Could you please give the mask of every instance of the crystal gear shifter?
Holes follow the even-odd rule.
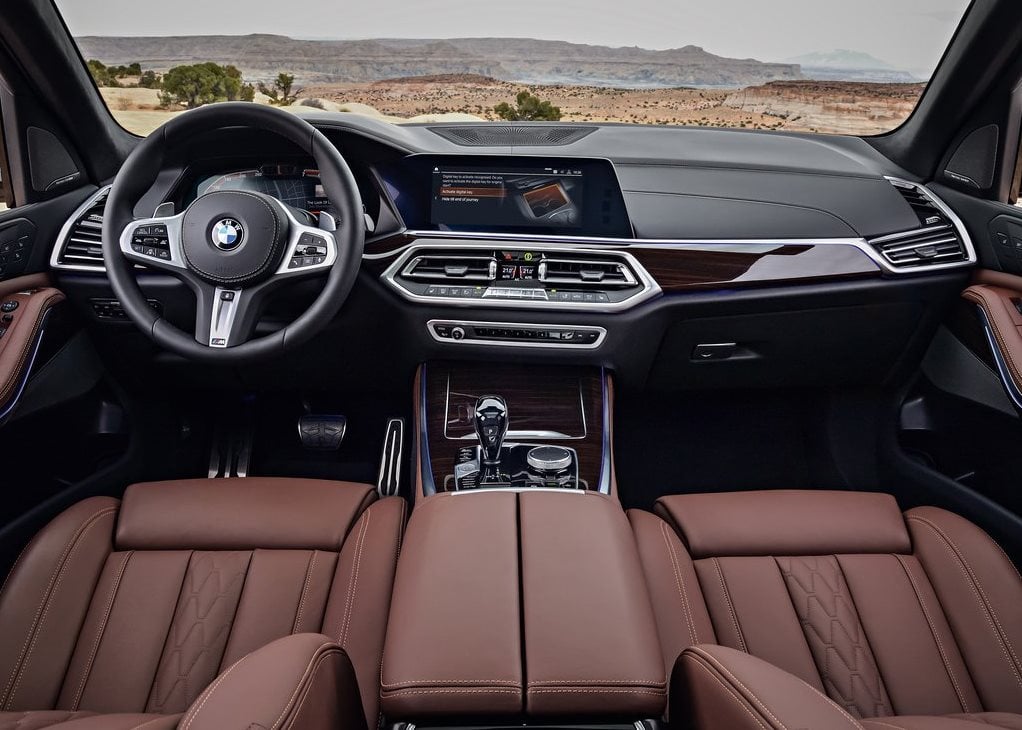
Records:
[[[502,397],[493,395],[479,397],[476,404],[474,425],[480,444],[482,461],[484,466],[493,467],[499,466],[501,461],[501,452],[504,440],[508,427],[508,415],[506,403]]]

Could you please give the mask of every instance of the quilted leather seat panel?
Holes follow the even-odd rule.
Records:
[[[1014,728],[1022,722],[1022,578],[1000,548],[976,526],[946,511],[920,507],[902,515],[891,497],[876,494],[787,491],[674,496],[661,499],[656,510],[663,522],[647,514],[630,514],[662,636],[671,637],[673,649],[683,642],[692,615],[662,586],[677,586],[685,574],[688,604],[701,595],[713,625],[713,636],[700,639],[762,658],[766,667],[795,677],[829,697],[850,723],[871,728],[976,727],[980,725]],[[660,534],[666,526],[679,541],[665,541]],[[726,667],[716,679],[728,683]],[[678,654],[664,656],[671,666]],[[672,713],[679,711],[672,693]],[[745,709],[758,713],[753,701]]]
[[[25,550],[0,593],[0,710],[0,728],[62,727],[73,721],[91,727],[132,728],[144,721],[146,730],[177,724],[173,719],[192,707],[208,687],[239,660],[283,637],[325,633],[353,666],[366,718],[378,716],[379,668],[395,566],[406,514],[403,499],[376,499],[373,486],[309,480],[239,479],[134,485],[129,489],[123,506],[109,497],[84,501],[57,517]],[[342,677],[345,671],[331,659],[332,672]],[[309,527],[303,542],[301,525],[306,519]]]

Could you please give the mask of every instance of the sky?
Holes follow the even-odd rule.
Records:
[[[868,53],[901,69],[929,73],[939,60],[968,5],[968,0],[523,0],[497,3],[493,0],[372,0],[356,3],[339,0],[55,0],[73,35],[192,35],[274,33],[299,38],[381,38],[526,37],[615,46],[638,46],[657,50],[695,44],[721,56],[780,61],[811,52],[847,49]]]

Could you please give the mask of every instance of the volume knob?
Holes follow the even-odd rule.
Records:
[[[459,326],[455,326],[451,331],[451,335],[452,339],[462,341],[465,337],[465,330]]]

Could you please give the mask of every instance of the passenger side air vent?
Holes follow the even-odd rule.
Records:
[[[594,260],[550,258],[542,261],[539,266],[539,279],[546,284],[557,285],[590,286],[604,288],[632,287],[638,283],[634,275],[624,263],[611,260]]]
[[[109,189],[105,188],[96,195],[79,211],[62,232],[57,244],[58,252],[52,263],[58,267],[103,270],[102,234],[103,216]]]
[[[400,275],[413,279],[444,281],[490,281],[496,278],[497,264],[495,258],[483,256],[437,255],[424,255],[413,258],[402,271]]]
[[[894,268],[932,267],[970,262],[974,259],[963,233],[949,211],[923,186],[900,180],[890,180],[892,185],[911,207],[919,219],[920,227],[869,239],[868,243]]]
[[[574,143],[596,131],[597,127],[568,126],[547,124],[534,126],[493,124],[484,125],[448,126],[430,127],[431,131],[449,141],[462,146],[562,146]]]

